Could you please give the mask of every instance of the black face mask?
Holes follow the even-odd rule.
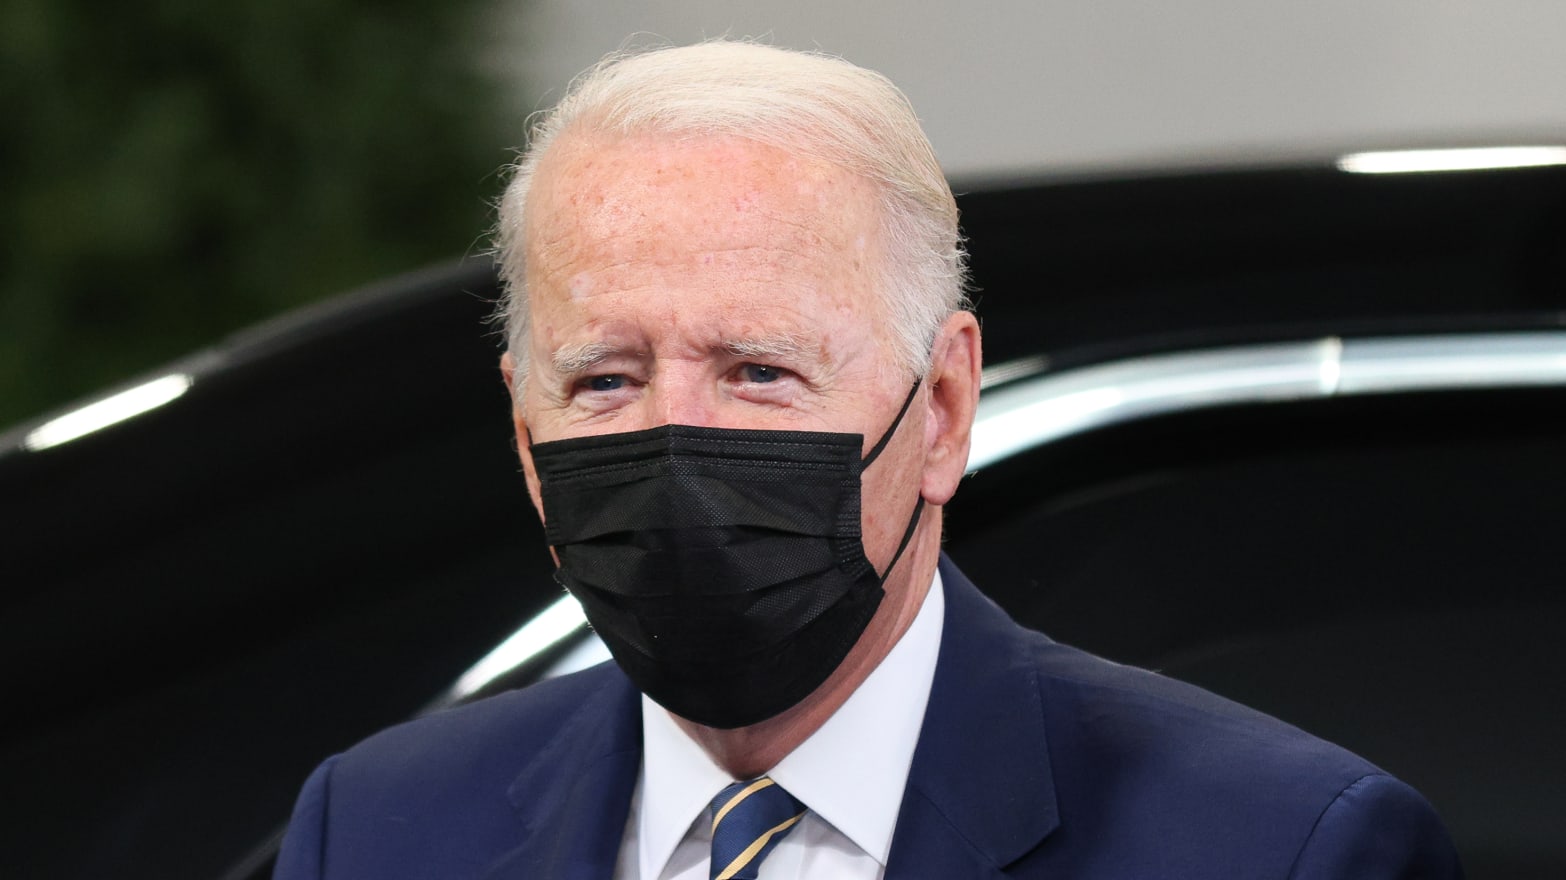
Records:
[[[545,514],[547,540],[560,558],[556,578],[582,603],[589,621],[633,684],[659,704],[690,721],[722,729],[753,725],[793,707],[826,681],[864,632],[884,595],[882,584],[910,541],[924,504],[919,497],[895,556],[880,575],[868,561],[861,540],[860,476],[886,446],[913,400],[917,381],[890,428],[861,461],[863,435],[799,431],[747,430],[670,425],[641,431],[540,443],[531,447]]]

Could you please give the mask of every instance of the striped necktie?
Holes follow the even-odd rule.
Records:
[[[737,782],[724,789],[713,801],[711,880],[756,880],[761,862],[778,842],[796,825],[806,812],[802,804],[766,776],[746,782]]]

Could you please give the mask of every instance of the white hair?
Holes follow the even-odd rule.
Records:
[[[533,118],[528,146],[510,170],[510,178],[500,204],[496,243],[504,294],[499,313],[518,372],[517,393],[526,367],[529,328],[525,265],[524,216],[531,185],[542,156],[566,130],[615,135],[732,136],[750,140],[849,170],[872,182],[878,195],[885,248],[881,284],[899,363],[915,376],[927,371],[935,336],[947,316],[966,307],[966,265],[954,197],[908,99],[886,77],[836,57],[719,39],[694,45],[611,55],[577,78],[557,106]]]

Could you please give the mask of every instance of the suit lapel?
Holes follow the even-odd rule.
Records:
[[[918,877],[973,878],[1000,876],[1001,870],[1037,846],[1059,823],[1035,662],[1025,632],[975,588],[944,555],[940,565],[947,610],[936,675],[898,820],[886,875],[887,880]]]
[[[641,760],[640,696],[618,669],[607,670],[606,684],[587,698],[560,725],[556,734],[517,777],[508,792],[519,819],[524,843],[491,866],[485,877],[495,880],[548,877],[572,880],[608,880],[612,876]]]
[[[941,565],[946,611],[937,671],[900,811],[886,874],[887,880],[934,877],[950,880],[1000,877],[1005,867],[1037,846],[1059,823],[1035,665],[1025,632],[984,596],[943,556]],[[509,791],[525,841],[492,866],[486,877],[497,880],[546,877],[573,880],[607,880],[612,876],[641,759],[640,699],[637,692],[617,669],[605,672],[605,683],[562,721],[556,734],[519,774]]]

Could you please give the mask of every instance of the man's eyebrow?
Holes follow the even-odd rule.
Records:
[[[570,375],[582,372],[604,361],[623,350],[607,342],[595,341],[562,346],[551,354],[551,366],[556,373]]]
[[[721,348],[732,357],[751,359],[758,358],[781,358],[795,360],[820,355],[821,347],[818,341],[801,334],[777,334],[766,336],[724,340]]]

